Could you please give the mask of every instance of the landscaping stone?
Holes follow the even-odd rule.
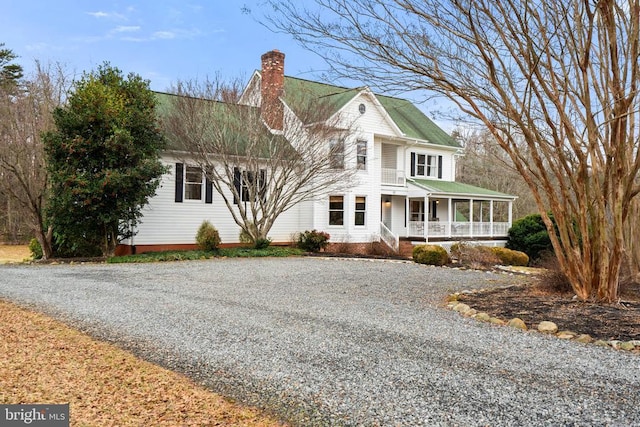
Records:
[[[635,349],[635,345],[633,343],[629,342],[623,342],[619,344],[619,348],[622,350],[630,351]]]
[[[596,340],[594,343],[594,345],[605,347],[609,347],[609,343],[605,342],[607,341],[600,340]]]
[[[454,311],[461,313],[463,313],[463,314],[467,312],[471,309],[469,305],[462,303],[457,303],[453,308]]]
[[[613,347],[615,349],[619,349],[621,342],[617,340],[611,340],[607,342],[609,346]]]
[[[575,339],[575,341],[588,344],[588,343],[592,343],[594,341],[592,337],[590,335],[586,334],[579,334]]]
[[[462,314],[466,317],[471,317],[477,314],[477,310],[476,310],[472,308],[466,312]]]
[[[497,325],[505,325],[506,323],[501,319],[494,317],[490,317],[489,322],[489,323]]]
[[[557,325],[553,322],[549,321],[541,321],[537,328],[539,332],[546,333],[555,334],[558,330],[558,329]]]
[[[516,328],[523,330],[527,330],[528,329],[526,325],[522,319],[518,318],[513,318],[506,324],[511,327]]]
[[[560,339],[571,339],[575,338],[577,334],[575,332],[564,330],[566,331],[561,331],[556,334],[556,336]]]
[[[487,322],[489,321],[491,317],[486,313],[484,312],[480,312],[473,316],[476,319],[480,321]]]

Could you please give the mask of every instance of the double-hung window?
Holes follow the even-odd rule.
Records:
[[[344,169],[345,148],[344,141],[339,139],[334,139],[330,141],[329,148],[329,153],[330,167],[333,169]]]
[[[355,220],[354,225],[359,226],[365,226],[366,210],[366,197],[362,196],[356,196],[355,201],[355,216],[354,214]]]
[[[337,225],[341,226],[344,225],[344,196],[329,196],[329,225]]]
[[[416,167],[416,175],[421,176],[425,176],[426,155],[422,154],[418,154],[417,156]]]
[[[412,152],[411,155],[411,176],[418,177],[433,178],[442,179],[443,173],[442,165],[443,163],[443,155],[429,155]]]
[[[426,176],[431,177],[438,177],[439,173],[438,172],[438,156],[430,155],[427,156],[427,161]]]
[[[234,204],[238,204],[238,200],[245,202],[256,201],[258,197],[265,201],[266,191],[266,184],[267,173],[266,169],[260,169],[257,173],[250,171],[241,171],[237,166],[234,170],[234,185],[235,189],[234,200]]]
[[[179,162],[175,164],[175,203],[181,203],[185,200],[203,200],[203,193],[205,203],[210,205],[213,201],[213,184],[200,167],[184,165],[186,164]]]
[[[191,166],[187,166],[185,172],[185,200],[202,200],[202,193],[203,175],[202,170],[198,167]]]
[[[367,170],[367,141],[363,140],[357,140],[357,170]]]

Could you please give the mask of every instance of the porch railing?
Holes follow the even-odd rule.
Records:
[[[380,225],[380,236],[383,241],[396,252],[399,250],[399,236],[395,235],[392,231],[388,229],[385,224],[381,222]]]
[[[491,223],[485,222],[436,222],[408,221],[408,230],[409,236],[416,237],[507,237],[510,226],[509,222],[495,222]],[[428,227],[425,234],[425,225]]]
[[[404,170],[398,170],[394,169],[382,168],[382,173],[381,180],[382,184],[389,185],[400,186],[404,186],[406,183],[405,173]]]

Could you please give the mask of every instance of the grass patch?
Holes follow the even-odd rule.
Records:
[[[231,258],[246,257],[281,257],[298,256],[304,253],[302,250],[296,248],[282,247],[268,247],[263,249],[243,248],[222,248],[215,251],[191,250],[193,251],[174,251],[150,252],[139,254],[123,256],[111,257],[107,259],[107,263],[134,263],[157,262],[175,261],[196,260],[208,259],[216,257],[227,257]]]

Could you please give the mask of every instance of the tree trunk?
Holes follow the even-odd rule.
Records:
[[[47,260],[51,258],[53,254],[52,243],[52,227],[50,226],[45,234],[42,227],[38,227],[33,230],[36,238],[40,245],[42,250],[42,259]]]

